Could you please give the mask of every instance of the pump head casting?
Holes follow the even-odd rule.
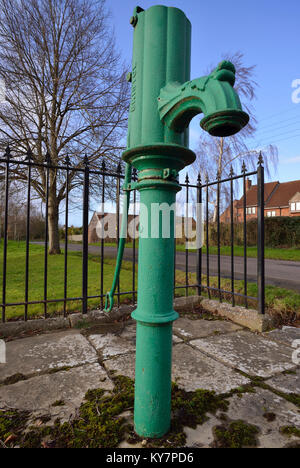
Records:
[[[161,91],[158,101],[158,106],[161,120],[171,129],[177,132],[183,132],[188,126],[193,117],[199,113],[203,113],[204,117],[201,121],[201,127],[212,136],[223,137],[234,135],[247,125],[249,118],[248,114],[243,111],[239,98],[233,87],[235,82],[235,67],[231,62],[223,61],[218,66],[210,75],[187,82],[182,85],[178,83],[168,83]]]

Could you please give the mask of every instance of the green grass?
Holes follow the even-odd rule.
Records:
[[[280,260],[296,261],[300,261],[300,248],[288,249],[269,248],[265,248],[265,258],[269,259]],[[257,258],[257,247],[247,247],[247,257],[252,258]],[[241,246],[234,246],[234,255],[243,257],[244,253],[244,248]],[[227,246],[223,246],[221,249],[221,255],[227,256],[231,256],[231,247]],[[209,248],[210,254],[215,255],[218,253],[218,249],[215,245]],[[177,251],[185,251],[184,245],[177,245]],[[202,250],[204,254],[208,250],[204,246]]]
[[[6,303],[24,302],[25,280],[25,243],[9,241],[8,246],[7,279],[7,290]],[[267,308],[287,320],[300,316],[300,294],[286,289],[270,286],[266,286],[266,300]],[[29,301],[43,300],[44,290],[44,250],[43,246],[32,244],[30,248],[29,273]],[[64,254],[55,256],[48,256],[48,299],[61,299],[64,295]],[[68,252],[68,297],[82,297],[82,259],[81,252]],[[88,294],[91,296],[100,294],[100,256],[89,255],[89,265]],[[132,263],[123,261],[120,279],[120,291],[132,291]],[[110,289],[112,282],[115,266],[115,259],[104,258],[104,293]],[[6,308],[6,319],[21,317],[24,313],[24,306],[10,306]],[[28,314],[32,317],[43,316],[44,310],[43,304],[36,304],[28,306]],[[48,314],[52,315],[63,311],[63,302],[48,304]],[[67,301],[67,312],[81,311],[81,301]],[[181,271],[176,271],[176,282],[178,286],[186,284],[185,273]],[[257,285],[253,283],[248,283],[248,296],[257,297]],[[244,281],[235,281],[235,292],[244,293]],[[222,289],[231,291],[231,282],[227,279],[222,279],[221,284]],[[99,307],[100,302],[99,298],[89,300],[88,304],[89,308]],[[196,284],[196,278],[194,273],[189,273],[189,284]],[[217,278],[211,276],[209,284],[213,287],[217,287]],[[185,295],[185,289],[176,289],[176,296]],[[230,294],[225,294],[223,300],[230,302],[231,298]],[[249,300],[249,306],[255,308],[257,302]],[[125,295],[120,297],[122,302],[132,298]],[[0,286],[2,289],[2,270],[0,266]],[[3,255],[2,248],[0,254],[0,264],[2,267]],[[197,293],[196,289],[190,288],[189,295]],[[243,304],[243,299],[237,297],[237,304]],[[206,277],[203,275],[203,284],[206,284]],[[213,297],[218,295],[212,293]]]
[[[266,308],[272,315],[277,317],[281,323],[289,323],[299,319],[300,317],[300,295],[296,292],[286,289],[273,286],[267,285],[265,289],[266,299]],[[257,284],[248,282],[247,296],[256,298],[258,294]],[[186,284],[185,272],[176,270],[176,283],[178,286]],[[237,280],[234,283],[235,292],[237,293],[244,294],[244,281]],[[231,291],[231,280],[222,278],[221,281],[221,289],[225,291]],[[214,288],[218,288],[218,281],[216,277],[210,277],[210,287]],[[196,273],[189,273],[189,284],[196,284]],[[257,301],[249,299],[248,304],[249,308],[257,309]],[[221,295],[224,302],[231,302],[231,294],[229,293]],[[243,298],[236,296],[236,305],[245,305],[245,301]],[[211,299],[219,298],[219,292],[211,292]],[[207,279],[205,275],[202,275],[202,285],[207,285]],[[189,295],[197,294],[196,289],[190,288],[189,291]],[[178,289],[176,294],[181,295],[185,293],[185,290]],[[202,296],[209,297],[205,289]]]
[[[7,277],[7,286],[6,303],[24,302],[25,286],[25,243],[9,241],[8,246]],[[44,295],[44,250],[43,246],[32,244],[30,248],[29,271],[29,301],[35,301],[42,300]],[[48,256],[48,299],[60,299],[64,297],[64,255]],[[82,259],[81,252],[68,252],[68,297],[82,297]],[[100,295],[100,257],[89,255],[88,270],[88,296]],[[120,279],[121,291],[132,291],[132,267],[131,262],[123,262]],[[111,288],[115,265],[115,259],[104,258],[104,294]],[[24,306],[12,306],[6,308],[6,315],[7,319],[24,315]],[[29,316],[42,316],[44,312],[44,304],[35,304],[28,307]],[[63,303],[48,304],[48,311],[49,315],[63,311]],[[81,311],[81,301],[72,301],[67,303],[68,312]],[[0,256],[0,286],[2,291],[2,273],[3,249],[1,249]],[[90,308],[99,306],[100,299],[90,299],[88,304]],[[122,296],[122,300],[126,300],[126,296]]]

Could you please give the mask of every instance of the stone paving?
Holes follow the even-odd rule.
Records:
[[[255,334],[228,321],[196,319],[184,315],[174,324],[173,347],[173,380],[187,391],[194,391],[200,388],[225,393],[247,384],[256,376],[264,380],[265,388],[255,388],[255,393],[247,393],[231,396],[227,416],[228,420],[243,420],[260,428],[259,443],[261,447],[284,447],[300,440],[280,434],[281,426],[292,426],[300,429],[300,409],[284,396],[300,393],[299,367],[294,357],[293,343],[300,338],[300,329],[289,327],[263,334]],[[71,330],[44,334],[7,342],[7,364],[0,364],[0,409],[13,408],[30,411],[37,415],[50,414],[53,419],[59,417],[63,422],[76,413],[88,390],[98,388],[112,390],[111,371],[134,378],[135,350],[135,323],[130,321],[123,324],[99,325],[86,330]],[[186,428],[188,447],[209,447],[213,441],[213,427],[221,423],[218,414],[195,430]],[[64,406],[52,405],[59,400],[64,400]],[[274,416],[269,422],[265,415],[270,413]]]

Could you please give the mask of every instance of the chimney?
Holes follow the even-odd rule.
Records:
[[[251,189],[252,185],[252,181],[249,179],[247,179],[246,182],[246,190],[247,192]]]

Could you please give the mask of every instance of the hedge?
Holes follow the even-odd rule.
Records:
[[[300,247],[300,217],[273,217],[271,218],[265,218],[265,246],[273,248],[291,248]],[[257,220],[251,220],[247,222],[247,246],[257,246]],[[221,223],[220,233],[221,235],[221,246],[231,245],[231,228],[230,224]],[[234,245],[243,245],[243,223],[237,223],[234,226],[235,238]],[[210,225],[210,242],[213,246],[217,244],[217,227],[215,223]]]

